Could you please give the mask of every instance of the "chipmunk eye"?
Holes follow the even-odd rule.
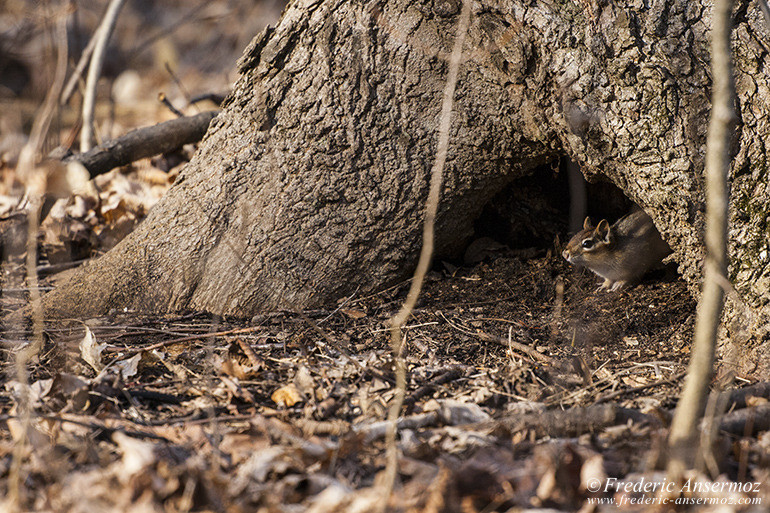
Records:
[[[594,241],[591,239],[586,239],[582,241],[582,247],[586,249],[591,249],[594,245]]]

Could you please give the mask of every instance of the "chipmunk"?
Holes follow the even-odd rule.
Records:
[[[671,249],[661,237],[649,216],[643,210],[637,210],[622,218],[610,227],[606,220],[601,220],[595,228],[591,224],[590,218],[585,219],[583,229],[570,240],[562,255],[569,263],[586,267],[605,280],[598,290],[608,289],[612,291],[636,284],[648,270],[660,263],[664,257],[671,253]]]

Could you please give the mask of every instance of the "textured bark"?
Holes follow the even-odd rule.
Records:
[[[128,239],[46,298],[49,314],[87,315],[114,307],[156,311],[195,309],[244,316],[279,307],[306,307],[330,302],[356,289],[371,290],[407,276],[416,261],[429,168],[432,161],[446,64],[460,3],[455,0],[392,1],[300,0],[288,7],[279,25],[255,38],[240,62],[242,75],[192,162],[146,220]],[[456,252],[471,235],[472,223],[486,200],[511,181],[560,154],[568,154],[590,179],[603,174],[650,214],[674,250],[682,274],[696,292],[702,258],[703,191],[702,175],[710,92],[708,39],[711,5],[706,1],[531,2],[482,0],[475,2],[458,86],[442,204],[436,224],[439,253]],[[732,263],[730,275],[747,307],[732,318],[750,320],[735,325],[736,332],[764,335],[769,286],[767,152],[770,81],[766,73],[770,35],[755,2],[738,2],[734,35],[739,123],[734,142],[730,242]]]

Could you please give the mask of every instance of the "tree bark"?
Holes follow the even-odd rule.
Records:
[[[288,7],[278,26],[255,37],[240,62],[241,76],[221,113],[212,123],[197,155],[148,217],[126,240],[45,298],[49,315],[94,315],[115,307],[159,312],[199,308],[219,314],[247,316],[270,309],[311,307],[333,301],[359,288],[364,293],[406,277],[416,263],[429,170],[434,155],[444,75],[461,2],[454,0],[378,0],[362,3],[345,0],[298,0]],[[507,184],[560,155],[568,154],[590,179],[605,176],[650,214],[674,251],[681,273],[697,293],[703,255],[703,167],[711,81],[708,45],[712,3],[705,1],[538,2],[481,0],[475,1],[458,84],[442,202],[435,227],[438,254],[456,253],[471,236],[472,224],[486,201]],[[770,277],[767,157],[770,80],[765,72],[770,33],[755,2],[738,1],[734,37],[739,122],[733,145],[730,276],[751,315],[736,330],[753,334],[767,323]]]

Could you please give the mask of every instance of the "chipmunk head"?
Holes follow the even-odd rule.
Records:
[[[593,226],[589,217],[585,218],[583,229],[579,232],[570,240],[562,254],[565,259],[574,264],[580,264],[588,262],[593,258],[597,257],[606,252],[611,245],[613,240],[613,236],[611,228],[608,222],[604,219],[600,221],[596,227]]]

